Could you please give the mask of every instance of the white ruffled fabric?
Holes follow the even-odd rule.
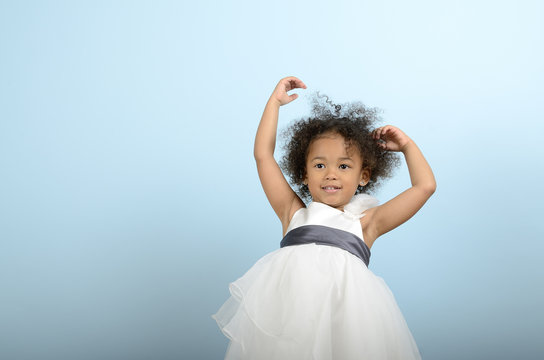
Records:
[[[311,244],[284,247],[263,256],[240,278],[229,285],[231,296],[213,316],[223,333],[231,340],[225,356],[225,360],[323,360],[400,359],[405,360],[421,358],[415,342],[393,295],[381,277],[374,275],[359,258],[339,247]],[[377,204],[377,200],[365,194],[355,196],[345,208],[344,214],[360,218],[361,212]]]
[[[366,194],[358,194],[353,196],[349,203],[344,206],[344,213],[349,216],[353,217],[355,219],[359,219],[364,216],[363,212],[368,209],[376,206],[380,203],[376,198],[370,195]]]

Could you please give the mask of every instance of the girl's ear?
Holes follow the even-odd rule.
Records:
[[[369,182],[371,174],[371,171],[368,169],[366,168],[362,170],[361,179],[360,183],[364,186],[365,185]]]

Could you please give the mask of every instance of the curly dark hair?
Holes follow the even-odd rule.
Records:
[[[371,135],[376,123],[380,121],[379,109],[366,107],[362,102],[349,102],[341,105],[333,103],[327,95],[320,95],[318,91],[312,95],[310,99],[312,103],[312,116],[301,118],[287,128],[283,130],[281,135],[285,142],[283,148],[285,152],[280,162],[280,166],[284,173],[289,176],[291,185],[295,187],[301,198],[307,201],[312,198],[307,185],[302,184],[306,174],[306,162],[311,142],[327,133],[334,133],[340,135],[344,138],[347,148],[353,146],[359,150],[363,160],[363,168],[369,169],[371,174],[369,183],[364,187],[359,186],[356,193],[372,193],[381,184],[383,180],[392,176],[394,171],[400,164],[400,158],[396,153],[385,150],[377,146]]]

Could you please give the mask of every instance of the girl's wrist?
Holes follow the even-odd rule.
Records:
[[[275,98],[271,97],[268,102],[269,104],[273,106],[277,106],[278,108],[282,106],[281,105],[280,101]]]
[[[405,144],[401,146],[400,151],[404,153],[408,150],[413,146],[416,146],[415,142],[411,139],[409,139]]]

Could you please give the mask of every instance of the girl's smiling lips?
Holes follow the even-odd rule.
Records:
[[[325,186],[321,188],[326,192],[331,193],[333,193],[339,191],[341,188],[339,186],[335,186],[329,185],[330,186]]]

